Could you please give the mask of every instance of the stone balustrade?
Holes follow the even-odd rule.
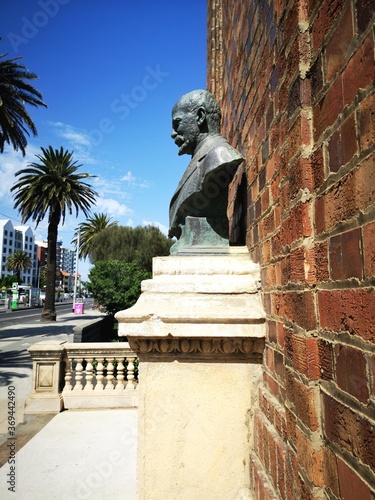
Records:
[[[127,342],[117,343],[86,343],[82,344],[50,341],[36,343],[28,349],[33,361],[33,372],[32,391],[25,404],[25,413],[58,412],[64,409],[121,408],[128,407],[137,407],[138,401],[137,381],[135,375],[135,365],[136,355]]]

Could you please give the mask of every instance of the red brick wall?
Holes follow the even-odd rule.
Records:
[[[371,499],[375,483],[375,204],[374,2],[370,0],[257,0],[250,1],[208,0],[208,89],[216,95],[223,111],[223,133],[246,158],[246,163],[233,182],[229,199],[232,241],[241,243],[241,234],[246,234],[246,243],[253,259],[261,265],[263,298],[268,320],[267,342],[264,358],[263,382],[259,392],[259,406],[255,415],[255,446],[249,463],[255,498],[311,499],[316,498]]]

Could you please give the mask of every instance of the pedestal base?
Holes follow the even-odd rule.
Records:
[[[251,262],[246,248],[228,248],[226,254],[160,257],[153,260],[153,279],[143,282],[141,296],[135,306],[116,315],[119,322],[119,335],[127,336],[130,346],[138,353],[139,362],[138,498],[147,500],[168,498],[189,499],[226,498],[230,500],[245,498],[250,486],[249,461],[252,438],[252,415],[257,392],[256,387],[260,376],[265,333],[265,315],[261,304],[259,290],[259,267]]]

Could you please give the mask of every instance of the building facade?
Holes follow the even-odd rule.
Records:
[[[67,292],[72,291],[74,286],[74,278],[76,258],[76,251],[63,247],[63,242],[60,238],[57,242],[56,251],[56,273],[57,277],[56,282],[56,287],[62,287]],[[38,259],[39,273],[46,266],[47,260],[47,251],[48,245],[47,241],[38,241]]]
[[[1,277],[10,276],[14,274],[13,272],[6,269],[5,265],[9,256],[17,250],[21,250],[28,253],[32,261],[33,267],[29,269],[24,269],[21,274],[22,283],[27,284],[36,285],[37,277],[38,247],[35,241],[32,229],[28,226],[21,226],[23,225],[14,226],[10,219],[5,220],[0,220],[0,231],[1,253]]]
[[[374,3],[369,0],[256,0],[250,1],[208,0],[208,64],[207,87],[217,98],[223,112],[223,135],[243,154],[245,161],[231,186],[228,209],[232,242],[247,245],[253,260],[261,265],[263,302],[267,315],[267,340],[263,363],[263,375],[252,429],[254,440],[249,469],[254,498],[261,499],[373,498],[375,485],[375,287],[375,176]]]

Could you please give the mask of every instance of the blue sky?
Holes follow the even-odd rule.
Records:
[[[178,157],[177,148],[171,138],[171,110],[175,102],[185,93],[206,86],[206,0],[191,0],[187,3],[162,0],[156,2],[117,0],[2,0],[0,8],[0,53],[8,52],[8,58],[23,56],[21,63],[40,77],[32,84],[41,92],[48,109],[27,108],[38,130],[38,137],[29,137],[26,158],[8,147],[0,157],[0,218],[12,218],[15,224],[21,219],[14,208],[10,189],[16,180],[14,173],[36,159],[41,147],[64,148],[74,152],[74,157],[82,166],[80,170],[97,176],[91,183],[100,196],[91,211],[109,214],[122,225],[136,226],[151,223],[166,231],[168,226],[168,211],[170,199],[189,161],[189,156]],[[77,220],[75,216],[67,218],[65,226],[58,229],[65,247],[71,248],[72,231],[85,217],[81,214]],[[35,231],[37,239],[46,239],[46,223],[42,222]],[[86,280],[89,264],[80,262],[79,271]]]

